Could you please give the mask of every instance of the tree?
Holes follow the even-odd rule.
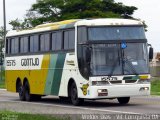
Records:
[[[5,32],[4,31],[4,27],[1,26],[0,29],[0,36],[3,40],[4,38]]]
[[[3,63],[4,58],[4,54],[2,54],[3,51],[2,50],[4,47],[4,36],[5,34],[4,27],[0,27],[0,65],[4,64]]]
[[[33,27],[40,24],[48,22],[54,22],[69,19],[74,19],[93,18],[127,18],[136,19],[132,17],[132,15],[137,8],[133,6],[126,6],[121,3],[117,3],[113,1],[115,0],[37,0],[37,2],[31,6],[31,9],[29,10],[28,11],[25,18],[22,23],[21,21],[17,19],[10,22],[10,23],[13,27],[13,29],[23,29]]]

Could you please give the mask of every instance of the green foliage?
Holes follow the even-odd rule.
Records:
[[[4,33],[5,35],[4,31],[4,27],[1,26],[0,29],[0,36],[3,40],[4,38]]]
[[[4,35],[5,37],[4,27],[0,27],[0,65],[2,65],[4,60],[4,55],[2,51],[2,48],[4,48]],[[6,32],[7,32],[7,31],[6,30]]]
[[[51,117],[51,115],[47,115],[33,114],[21,113],[17,112],[5,111],[0,111],[0,118],[3,120],[70,120],[70,116],[69,118],[67,115],[64,117],[56,117],[52,115]]]
[[[154,78],[151,82],[151,94],[154,95],[160,95],[160,78]]]
[[[4,67],[3,66],[0,66],[0,88],[5,88],[5,71],[4,71]],[[2,69],[1,68],[2,67]],[[1,70],[2,70],[2,71]]]
[[[126,6],[121,3],[115,3],[114,0],[36,0],[38,1],[34,4],[33,4],[31,8],[26,15],[26,17],[23,22],[19,22],[21,21],[17,19],[10,22],[10,23],[13,27],[13,29],[23,29],[33,27],[40,24],[48,22],[53,22],[70,19],[74,19],[93,18],[129,18],[134,19],[132,16],[132,15],[137,8],[133,6]]]

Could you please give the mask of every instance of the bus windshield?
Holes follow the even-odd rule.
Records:
[[[126,74],[124,75],[135,74],[145,74],[149,73],[148,65],[148,61],[147,56],[148,58],[147,52],[147,48],[146,43],[127,43],[127,47],[124,49],[121,48],[121,44],[92,44],[91,47],[91,53],[90,70],[90,74],[93,75],[119,75]]]
[[[88,28],[88,38],[90,41],[109,40],[125,40],[146,39],[143,26],[118,26],[120,27],[115,26],[113,27],[92,27]]]

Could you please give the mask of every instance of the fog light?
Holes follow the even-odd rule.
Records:
[[[108,94],[108,90],[106,89],[98,89],[97,92],[98,92],[98,96],[107,96]]]

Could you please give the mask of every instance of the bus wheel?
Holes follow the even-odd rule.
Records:
[[[117,98],[119,103],[122,104],[127,104],[129,102],[130,98],[131,97],[119,97],[121,98]]]
[[[18,91],[20,100],[23,101],[25,100],[24,87],[24,85],[23,87],[20,81],[18,84]]]
[[[32,99],[32,95],[30,93],[29,83],[27,82],[25,82],[24,88],[24,92],[26,101],[31,101]]]
[[[82,99],[78,98],[77,89],[76,84],[73,82],[70,89],[70,96],[72,104],[76,106],[81,105],[84,101],[84,99]]]

